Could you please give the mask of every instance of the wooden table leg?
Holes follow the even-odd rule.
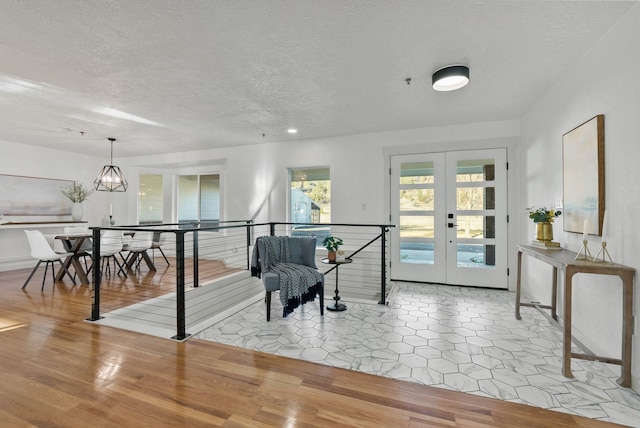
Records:
[[[565,377],[572,378],[574,377],[571,371],[571,356],[572,336],[571,332],[572,328],[572,281],[573,273],[571,272],[565,271],[565,282],[564,305],[564,312],[563,357],[562,372]]]
[[[517,285],[516,292],[515,313],[516,319],[521,320],[520,310],[521,288],[521,274],[522,260],[522,251],[518,251],[517,260]]]
[[[73,255],[74,256],[68,256],[63,262],[63,267],[61,267],[55,275],[56,281],[61,281],[66,273],[65,270],[65,267],[68,271],[72,265],[80,281],[80,283],[85,285],[90,283],[81,262],[77,256]]]
[[[156,271],[155,265],[154,264],[151,258],[148,254],[148,251],[146,250],[141,253],[142,257],[146,263],[150,271]]]
[[[72,255],[67,257],[63,262],[63,266],[68,270],[72,264],[81,284],[89,284],[90,282],[80,260],[80,256],[78,254],[85,238],[79,238],[72,241],[69,239],[62,239],[62,242],[66,251],[72,253]],[[65,270],[61,267],[58,271],[55,277],[57,281],[61,281],[65,274]]]
[[[55,276],[55,280],[57,281],[61,281],[64,277],[66,273],[64,269],[69,270],[71,266],[73,260],[73,256],[72,255],[67,257],[63,260],[62,265],[58,270]]]
[[[85,284],[85,285],[90,283],[83,266],[78,256],[73,256],[71,261],[77,274],[81,284]]]
[[[620,275],[623,283],[623,296],[622,351],[621,359],[622,361],[621,376],[617,381],[622,387],[631,387],[631,373],[632,351],[633,316],[633,272],[625,272]]]

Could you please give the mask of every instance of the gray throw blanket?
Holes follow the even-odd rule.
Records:
[[[262,272],[272,272],[278,274],[280,279],[280,300],[283,305],[283,317],[285,317],[301,304],[314,300],[316,295],[322,291],[322,275],[317,270],[305,265],[291,263],[291,258],[288,237],[278,236],[262,236],[257,239],[253,252],[251,267],[252,275],[260,277]],[[265,251],[261,259],[258,250],[258,243],[261,239],[264,243]]]

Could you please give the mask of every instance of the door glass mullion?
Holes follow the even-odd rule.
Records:
[[[402,184],[398,186],[400,190],[411,189],[432,189],[436,186],[432,185],[426,184]]]
[[[495,215],[495,210],[493,209],[489,209],[485,210],[458,210],[456,211],[457,215],[480,215],[484,216],[491,215]]]

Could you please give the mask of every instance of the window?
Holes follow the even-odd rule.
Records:
[[[329,227],[312,226],[314,224],[331,222],[330,168],[305,168],[303,169],[290,169],[290,218],[292,223],[306,223],[308,224],[293,227],[292,235],[303,236],[308,235],[322,238],[329,234]]]
[[[138,220],[139,224],[163,224],[163,176],[158,174],[140,174],[139,179],[138,202]]]
[[[184,175],[178,176],[178,222],[191,222],[198,221],[202,223],[207,222],[212,222],[217,223],[220,219],[220,174],[194,174],[192,175]]]

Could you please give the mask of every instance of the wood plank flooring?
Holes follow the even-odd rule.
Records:
[[[0,272],[0,427],[163,427],[167,426],[192,427],[315,427],[338,426],[376,427],[604,427],[615,425],[561,413],[355,372],[194,339],[181,343],[93,324],[83,320],[90,315],[91,298],[88,286],[73,286],[68,279],[52,284],[50,277],[41,293],[38,272],[25,291],[19,290],[31,269]],[[163,293],[173,280],[158,261],[159,269],[155,274],[144,273],[138,285],[119,284],[123,290],[152,284]]]

